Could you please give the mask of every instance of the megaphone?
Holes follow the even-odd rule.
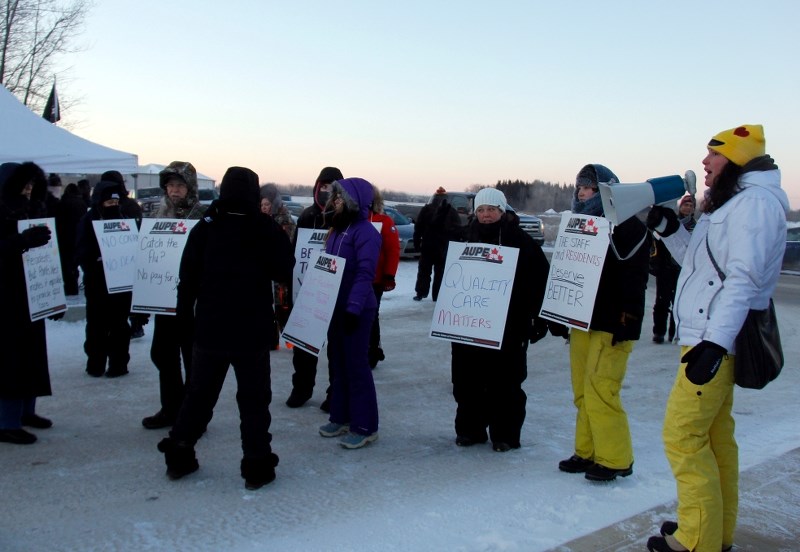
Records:
[[[622,183],[609,184],[600,182],[598,185],[601,196],[605,218],[615,225],[623,222],[645,208],[654,205],[659,205],[675,201],[681,197],[687,192],[694,197],[696,190],[696,177],[694,171],[688,170],[683,178],[677,175],[653,178],[641,183],[626,184]]]

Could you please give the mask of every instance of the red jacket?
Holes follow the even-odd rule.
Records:
[[[390,276],[394,278],[396,274],[399,262],[400,255],[399,238],[398,231],[391,217],[387,215],[374,213],[370,212],[370,219],[372,223],[381,223],[381,235],[382,241],[374,283],[377,284],[384,282],[384,276]]]

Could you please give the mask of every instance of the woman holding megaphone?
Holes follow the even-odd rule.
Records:
[[[677,285],[674,313],[682,356],[666,410],[663,431],[665,451],[677,483],[678,500],[677,521],[666,521],[661,528],[661,535],[649,538],[648,550],[661,552],[678,551],[714,552],[732,549],[738,509],[738,454],[732,414],[734,379],[734,341],[750,309],[766,309],[777,283],[785,247],[787,198],[780,185],[780,173],[772,158],[766,155],[763,128],[759,125],[743,125],[719,133],[710,140],[704,164],[706,191],[700,217],[691,235],[680,222],[673,210],[658,206],[652,208],[647,219],[648,227],[660,235],[674,257],[682,266]]]

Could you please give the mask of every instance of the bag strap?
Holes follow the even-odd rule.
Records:
[[[705,241],[706,249],[709,257],[720,278],[720,280],[724,282],[726,278],[726,276],[722,271],[716,261],[709,247],[708,234],[706,234]]]

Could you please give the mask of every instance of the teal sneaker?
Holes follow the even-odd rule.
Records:
[[[321,436],[329,438],[334,437],[345,434],[349,432],[349,425],[345,424],[340,424],[332,422],[329,422],[319,428],[319,432]]]
[[[363,447],[369,443],[378,439],[378,433],[376,432],[369,435],[366,435],[350,432],[339,441],[341,446],[348,449],[355,449]]]

